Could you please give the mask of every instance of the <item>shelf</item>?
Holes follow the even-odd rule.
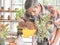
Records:
[[[17,32],[8,32],[9,35],[17,36]]]
[[[11,5],[23,5],[25,4],[19,3],[14,3]]]
[[[0,20],[0,22],[19,22],[16,20],[11,20],[3,19],[5,20]]]
[[[0,12],[9,12],[8,10],[2,11],[0,9]],[[15,10],[11,11],[10,12],[19,12],[17,11],[13,11]]]

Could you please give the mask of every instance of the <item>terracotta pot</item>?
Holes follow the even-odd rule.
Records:
[[[18,20],[18,17],[16,15],[15,20]]]
[[[4,16],[2,14],[1,16],[1,20],[4,20]]]
[[[4,12],[4,7],[1,7],[1,11]]]
[[[9,7],[8,10],[8,12],[11,12],[12,11]]]
[[[11,16],[9,14],[8,19],[9,20],[11,20]]]

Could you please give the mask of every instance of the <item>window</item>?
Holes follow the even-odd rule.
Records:
[[[40,3],[44,5],[49,5],[54,6],[59,12],[60,10],[60,0],[38,0],[39,2]]]
[[[45,0],[43,1],[44,5],[56,5],[56,0]]]
[[[5,11],[9,9],[7,8],[12,8],[10,9],[15,10],[15,8],[22,9],[20,8],[24,7],[25,0],[24,1],[22,0],[0,0],[0,7],[4,7]],[[18,23],[14,22],[3,22],[4,24],[8,23],[9,25],[9,30],[12,32],[17,32],[17,27]],[[4,19],[7,19],[8,15],[10,15],[12,19],[15,19],[15,12],[0,12],[0,15],[4,15]]]

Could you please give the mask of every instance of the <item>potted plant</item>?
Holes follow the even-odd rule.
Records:
[[[47,45],[48,42],[46,41],[48,41],[47,38],[49,34],[49,30],[46,29],[46,24],[50,19],[50,15],[43,15],[45,16],[41,16],[41,20],[40,24],[37,20],[36,22],[37,23],[35,23],[38,29],[37,36],[36,35],[37,39],[37,44],[40,45]]]
[[[9,29],[8,31],[9,27],[8,29],[8,24],[5,25],[0,23],[0,45],[5,45],[5,40],[8,34],[8,33]]]
[[[17,19],[19,19],[24,15],[25,11],[25,9],[23,8],[19,10],[18,8],[15,9],[16,17],[15,19],[19,18]]]

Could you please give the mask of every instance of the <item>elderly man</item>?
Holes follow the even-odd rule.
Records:
[[[35,23],[37,20],[39,23],[41,22],[41,16],[45,15],[45,14],[50,14],[51,17],[50,17],[51,21],[56,21],[59,18],[59,12],[53,8],[52,6],[41,5],[41,4],[39,4],[37,0],[26,0],[26,2],[25,2],[25,9],[26,9],[26,12],[23,18],[26,21],[26,20],[30,20],[31,22]],[[38,30],[37,28],[36,29]],[[37,27],[37,26],[36,26]],[[52,32],[53,33],[53,32]]]

